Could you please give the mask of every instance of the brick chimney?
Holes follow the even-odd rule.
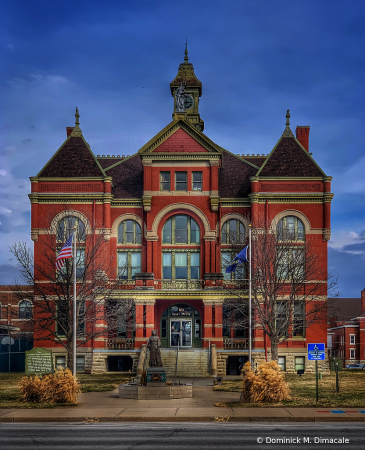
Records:
[[[361,313],[365,312],[365,290],[364,288],[361,292]]]
[[[67,137],[68,138],[72,132],[74,128],[75,127],[66,127]]]
[[[296,129],[296,137],[303,147],[309,152],[309,138],[310,126],[297,126]]]

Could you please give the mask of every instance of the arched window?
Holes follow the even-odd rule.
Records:
[[[200,280],[200,249],[185,247],[190,245],[195,246],[200,244],[200,229],[198,224],[192,217],[185,215],[175,215],[166,221],[162,230],[162,244],[176,245],[175,249],[168,248],[163,250],[162,259],[162,278],[165,280]]]
[[[141,244],[141,227],[136,221],[132,220],[125,220],[118,226],[118,244]]]
[[[277,228],[277,235],[279,240],[286,241],[305,241],[305,230],[303,222],[298,218],[294,216],[286,216],[279,221]]]
[[[31,319],[32,317],[32,306],[31,302],[27,301],[28,300],[24,300],[20,302],[19,307],[19,318],[22,319]]]
[[[245,242],[246,233],[245,232],[245,228],[242,222],[237,219],[232,219],[225,221],[222,227],[221,238],[221,244],[240,244]]]
[[[175,245],[176,244],[195,245],[200,244],[200,231],[199,226],[195,220],[190,217],[186,215],[176,215],[167,220],[163,227],[162,234],[162,243]]]
[[[61,242],[65,242],[71,235],[74,231],[74,227],[77,226],[77,242],[81,242],[85,241],[85,226],[81,219],[77,217],[71,216],[67,216],[63,218],[58,222],[57,233],[57,241]]]

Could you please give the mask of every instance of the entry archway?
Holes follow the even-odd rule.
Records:
[[[192,306],[186,303],[177,303],[166,308],[162,314],[160,326],[161,334],[160,338],[162,348],[177,348],[178,346],[182,349],[197,348],[201,348],[202,326],[202,321],[199,312]]]

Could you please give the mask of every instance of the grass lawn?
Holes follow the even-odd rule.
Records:
[[[70,404],[40,404],[22,401],[19,396],[18,381],[25,375],[22,373],[0,373],[0,408],[52,408],[62,406],[70,406]],[[78,374],[78,380],[81,385],[82,392],[95,392],[110,391],[114,389],[119,385],[128,381],[128,376],[114,373],[108,374]]]
[[[243,404],[232,402],[216,403],[216,406],[257,407],[273,406],[280,407],[313,407],[317,406],[324,407],[365,407],[365,370],[344,370],[339,372],[339,382],[340,392],[336,394],[335,373],[323,374],[323,379],[319,380],[319,399],[318,404],[315,399],[316,393],[315,374],[304,374],[301,377],[295,374],[286,374],[285,377],[291,391],[292,400],[273,404]],[[215,386],[214,390],[233,392],[241,392],[243,380],[239,380],[223,380],[221,386]]]

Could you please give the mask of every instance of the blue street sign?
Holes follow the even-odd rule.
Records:
[[[325,360],[325,344],[323,343],[317,343],[313,344],[308,344],[308,360]]]

